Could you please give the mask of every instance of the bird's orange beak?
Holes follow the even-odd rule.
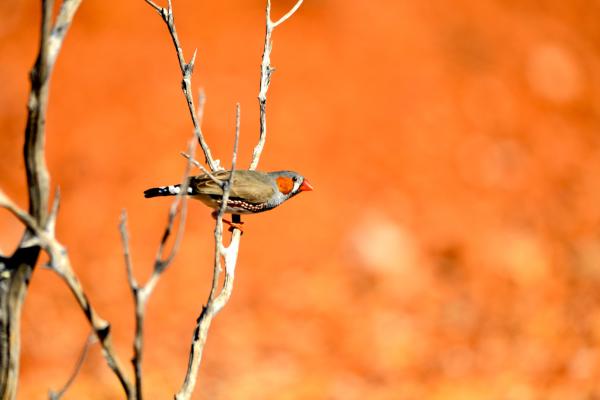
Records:
[[[311,191],[313,190],[313,186],[309,183],[307,179],[304,179],[302,184],[301,185],[298,189],[298,192],[307,191]]]

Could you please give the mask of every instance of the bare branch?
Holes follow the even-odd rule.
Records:
[[[49,175],[46,164],[44,148],[45,144],[45,126],[49,88],[50,71],[48,67],[48,39],[50,35],[53,1],[42,1],[42,17],[39,53],[35,64],[30,73],[31,88],[28,101],[28,112],[27,125],[25,131],[25,138],[24,153],[29,194],[29,213],[38,220],[41,225],[45,224],[47,216],[47,211],[49,180]]]
[[[200,169],[204,173],[209,176],[212,180],[220,186],[222,187],[224,186],[224,182],[217,178],[201,164],[186,153],[182,152],[179,153],[185,158],[191,161],[193,165]]]
[[[206,101],[206,95],[204,90],[202,87],[199,89],[198,98],[197,116],[200,126],[202,123],[204,114],[204,110]]]
[[[232,235],[229,247],[225,247],[223,243],[223,217],[226,211],[231,187],[235,173],[240,129],[240,107],[237,103],[236,112],[236,131],[231,170],[228,180],[224,182],[217,179],[190,156],[184,153],[183,155],[206,173],[223,188],[223,194],[219,211],[217,215],[214,233],[215,239],[215,252],[213,270],[213,279],[207,303],[203,308],[198,318],[192,341],[186,376],[180,390],[175,394],[175,399],[181,400],[190,398],[194,390],[205,344],[209,328],[213,318],[227,303],[231,295],[241,235],[241,230],[232,225]],[[291,10],[274,23],[270,17],[270,0],[267,0],[265,45],[262,58],[259,96],[260,114],[260,132],[259,141],[254,150],[250,169],[256,169],[266,140],[266,97],[273,69],[270,65],[270,55],[272,47],[271,40],[272,30],[292,16],[302,4],[302,0],[298,1]],[[199,124],[203,111],[203,106],[199,104],[199,108],[196,114],[193,113],[193,104],[190,92],[190,79],[196,53],[189,64],[185,63],[173,21],[171,1],[168,0],[168,9],[158,7],[149,0],[145,1],[158,11],[167,25],[176,49],[183,77],[182,86],[194,124],[195,130],[205,154],[206,161],[212,172],[218,169],[218,162],[213,163],[208,146],[204,143]],[[218,289],[222,258],[225,262],[225,276],[223,286],[219,293]]]
[[[69,257],[66,248],[56,240],[54,236],[48,233],[38,225],[37,221],[29,214],[17,206],[0,190],[0,207],[5,208],[18,218],[29,230],[33,232],[39,244],[50,257],[50,268],[54,270],[63,280],[67,284],[74,295],[90,324],[101,345],[104,356],[109,366],[117,376],[128,398],[133,394],[132,387],[127,378],[114,350],[110,333],[110,324],[99,316],[95,309],[93,308],[84,292],[80,282],[73,271]]]
[[[260,112],[260,125],[259,140],[253,151],[253,157],[249,169],[254,171],[257,167],[265,144],[267,134],[266,113],[267,92],[271,81],[271,75],[275,69],[270,66],[270,56],[272,49],[272,43],[271,38],[273,30],[292,16],[299,8],[304,0],[298,0],[291,10],[274,23],[271,19],[271,1],[267,0],[266,9],[266,28],[263,53],[261,65],[260,84],[258,97]]]
[[[133,269],[129,246],[129,236],[127,230],[127,213],[124,208],[122,211],[119,227],[123,249],[125,265],[126,265],[127,275],[128,281],[130,288],[135,288],[137,291],[138,284],[133,273]]]
[[[189,185],[189,178],[192,164],[191,159],[187,161],[185,169],[180,187],[180,191],[171,205],[169,215],[168,224],[165,230],[157,255],[154,268],[160,272],[166,268],[172,261],[175,255],[179,249],[183,234],[187,212],[187,193]],[[164,258],[161,258],[165,244],[170,234],[170,233],[179,208],[181,210],[179,228],[176,235],[175,241],[168,256]],[[196,142],[193,140],[189,142],[188,151],[193,159],[196,147]]]
[[[175,396],[175,400],[185,400],[190,399],[196,385],[198,372],[209,329],[213,318],[227,303],[232,293],[235,267],[241,234],[240,229],[233,228],[232,238],[228,249],[223,244],[223,217],[225,213],[235,170],[239,140],[240,122],[240,107],[238,102],[236,106],[236,131],[232,161],[231,173],[224,186],[221,204],[217,217],[214,234],[215,238],[215,255],[213,269],[213,279],[210,293],[206,304],[203,308],[197,321],[191,346],[187,372],[183,384]],[[222,257],[225,257],[226,274],[221,292],[215,297],[218,286]]]
[[[240,105],[239,101],[236,105],[236,120],[235,131],[234,148],[232,158],[232,165],[231,169],[232,173],[230,177],[230,186],[233,180],[232,176],[236,168],[238,148],[239,146],[239,140],[241,120],[241,112]]]
[[[181,47],[174,21],[171,0],[168,0],[168,7],[163,9],[150,0],[144,0],[160,14],[168,29],[176,51],[182,76],[182,88],[193,123],[195,135],[204,153],[206,163],[213,172],[219,169],[219,161],[213,159],[210,149],[204,138],[198,116],[195,109],[192,94],[192,89],[191,78],[196,56],[196,50],[190,62],[186,63],[182,48]]]
[[[55,192],[55,196],[49,217],[46,226],[46,230],[49,234],[54,236],[55,234],[56,221],[59,209],[61,196],[60,189],[61,188],[57,187]]]
[[[25,134],[26,139],[24,150],[27,172],[30,201],[29,211],[43,226],[46,222],[49,185],[50,179],[45,160],[45,126],[49,88],[49,80],[57,57],[73,18],[82,0],[63,0],[55,24],[52,26],[52,17],[53,1],[45,0],[42,3],[42,24],[39,53],[35,64],[30,74],[31,88],[28,104],[28,116]]]
[[[220,208],[217,217],[215,229],[215,259],[212,284],[211,289],[207,303],[211,304],[215,296],[218,284],[221,267],[220,263],[223,246],[222,236],[223,226],[222,222],[229,198],[229,194],[235,172],[237,157],[237,152],[239,140],[240,122],[240,106],[238,102],[236,106],[236,127],[231,172],[227,181],[223,188],[223,195]]]
[[[73,383],[81,370],[88,353],[90,347],[93,343],[95,337],[93,333],[90,333],[86,339],[80,355],[77,361],[73,371],[69,378],[65,384],[58,392],[50,391],[49,394],[49,400],[59,400],[67,391]]]
[[[134,367],[135,389],[135,400],[141,400],[143,395],[142,384],[142,372],[141,367],[143,343],[143,325],[145,305],[147,297],[143,295],[143,290],[141,290],[135,277],[133,271],[129,248],[129,236],[127,230],[127,212],[123,210],[119,226],[122,242],[128,280],[129,285],[134,299],[135,311],[135,319],[136,323],[134,341],[134,354],[131,361]]]
[[[188,369],[183,385],[175,397],[179,399],[189,399],[194,389],[202,352],[210,323],[215,314],[221,309],[230,295],[233,281],[233,275],[226,277],[225,281],[228,289],[215,298],[219,274],[221,270],[221,259],[226,250],[222,242],[222,219],[226,208],[235,168],[239,138],[239,122],[240,116],[238,103],[236,115],[236,135],[232,165],[232,171],[227,182],[220,181],[207,170],[193,159],[193,155],[182,153],[188,160],[188,167],[192,162],[201,169],[223,188],[222,205],[217,218],[215,229],[215,257],[212,287],[207,304],[199,317],[191,348]],[[190,62],[186,64],[174,24],[171,0],[168,0],[168,8],[161,8],[149,0],[145,1],[159,12],[168,28],[176,50],[182,74],[182,87],[194,125],[195,133],[204,152],[206,162],[212,172],[219,169],[218,160],[213,160],[208,146],[204,140],[200,126],[204,107],[204,93],[200,91],[198,110],[194,112],[193,100],[191,96],[191,77],[196,56],[196,50]],[[143,302],[140,293],[145,293],[147,288],[150,292],[157,277],[161,270],[158,256],[154,273],[145,287],[139,290],[136,296],[136,320],[139,313],[139,304]],[[162,254],[162,249],[170,228],[165,231],[158,255]],[[187,179],[181,186],[180,195],[187,193]],[[242,232],[236,229],[233,234],[233,238],[238,242]],[[231,247],[237,252],[240,244],[236,244]],[[138,398],[141,398],[141,386],[138,390]],[[229,257],[225,259],[230,261],[235,258]],[[213,307],[213,303],[217,303],[219,307]],[[141,334],[136,333],[136,341]],[[137,357],[134,354],[134,364]]]
[[[41,0],[42,14],[40,29],[40,42],[36,61],[30,72],[30,89],[27,105],[28,111],[23,152],[26,171],[29,200],[29,213],[40,226],[46,226],[48,215],[48,203],[50,179],[46,164],[44,148],[45,144],[45,125],[49,92],[49,83],[54,64],[74,15],[78,8],[81,0],[64,0],[53,27],[52,24],[53,0]],[[20,321],[22,307],[30,279],[38,259],[40,251],[39,247],[29,245],[32,234],[31,230],[26,230],[21,240],[21,244],[11,256],[3,260],[2,276],[0,288],[0,399],[16,398],[19,368],[20,340]],[[53,220],[48,226],[52,231],[55,224]]]
[[[134,299],[135,311],[135,331],[132,362],[135,376],[135,398],[139,400],[143,399],[142,370],[142,363],[144,339],[144,322],[147,302],[156,286],[161,275],[171,263],[179,249],[184,231],[187,212],[187,205],[186,196],[192,162],[196,147],[196,141],[193,137],[189,143],[188,150],[191,155],[188,159],[180,187],[180,191],[171,205],[169,212],[168,221],[163,234],[156,257],[152,274],[144,286],[140,286],[135,278],[129,253],[129,243],[126,225],[127,215],[123,211],[120,228],[129,285]],[[179,215],[179,225],[174,242],[168,255],[163,258],[164,248],[173,228],[174,222],[177,215]]]
[[[296,4],[283,16],[278,20],[275,22],[271,22],[272,27],[274,28],[281,24],[291,17],[299,8],[303,2],[303,0],[298,0]]]
[[[161,14],[162,10],[163,9],[150,0],[145,0],[147,4],[148,3],[151,6],[160,14]]]
[[[134,275],[133,270],[129,247],[129,235],[127,229],[127,213],[123,209],[119,226],[122,243],[125,262],[127,273],[128,283],[134,299],[135,309],[136,324],[134,340],[134,354],[131,360],[134,368],[135,388],[135,399],[142,399],[142,381],[141,362],[143,342],[143,326],[144,308],[145,302],[142,298],[140,288]]]
[[[50,70],[52,70],[61,47],[64,41],[64,39],[71,24],[72,20],[82,1],[83,0],[63,0],[50,35],[48,45],[48,66]]]

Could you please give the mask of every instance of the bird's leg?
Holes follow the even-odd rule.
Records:
[[[232,214],[232,221],[230,221],[224,218],[222,220],[225,224],[229,225],[229,229],[228,229],[231,233],[235,229],[239,229],[243,234],[243,230],[242,228],[243,222],[241,220],[241,216],[237,214]],[[211,216],[215,219],[217,219],[218,213],[218,211],[212,211]]]
[[[229,229],[232,233],[233,231],[233,229],[239,229],[243,234],[243,230],[242,227],[243,223],[241,220],[241,215],[237,214],[232,214],[232,222]]]
[[[241,220],[241,216],[238,214],[232,214],[232,221],[227,224],[231,226],[229,228],[230,233],[234,231],[234,229],[239,229],[243,234],[243,231],[242,227],[243,223]]]

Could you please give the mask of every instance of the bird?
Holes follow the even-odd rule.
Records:
[[[264,172],[252,170],[235,170],[234,172],[225,213],[232,214],[234,222],[223,220],[232,227],[239,228],[239,215],[261,213],[275,208],[301,192],[312,191],[313,187],[306,178],[294,171],[282,171]],[[210,176],[206,173],[188,178],[187,195],[202,202],[209,207],[215,209],[212,216],[216,218],[217,212],[221,206],[223,194],[223,185],[230,177],[232,171],[224,170],[211,172]],[[181,190],[181,184],[149,188],[144,193],[144,198],[151,198],[161,196],[174,196],[179,194]]]

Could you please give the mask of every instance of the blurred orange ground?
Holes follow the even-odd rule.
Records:
[[[275,67],[268,103],[269,135],[261,163],[262,170],[295,169],[307,176],[316,188],[267,214],[247,217],[233,297],[212,326],[194,399],[319,399],[342,400],[600,399],[600,2],[586,0],[426,2],[307,0],[297,15],[275,31],[272,62]],[[117,229],[120,209],[128,209],[135,270],[140,280],[148,275],[170,204],[164,199],[145,200],[141,194],[147,187],[178,182],[185,163],[180,155],[192,130],[180,89],[178,65],[163,21],[142,1],[116,2],[85,0],[57,63],[52,85],[48,121],[47,157],[53,184],[61,187],[63,200],[57,230],[94,305],[111,323],[122,362],[131,358],[133,315]],[[229,165],[233,138],[235,102],[242,104],[240,165],[247,165],[258,133],[258,73],[264,33],[264,1],[203,2],[175,0],[175,15],[186,58],[199,48],[194,84],[207,90],[204,133],[221,163]],[[144,366],[147,399],[171,398],[183,379],[194,322],[209,290],[213,222],[203,204],[192,204],[182,250],[159,284],[149,306]],[[34,274],[23,315],[20,399],[40,399],[67,379],[89,330],[70,293],[54,274],[40,267]],[[21,153],[28,86],[27,75],[37,49],[38,1],[6,2],[0,29],[0,149],[0,187],[26,207],[25,178]],[[118,384],[95,346],[66,399],[109,399],[121,397]],[[0,213],[0,249],[11,254],[23,229],[6,211]],[[274,0],[275,18],[293,4],[292,0]]]

